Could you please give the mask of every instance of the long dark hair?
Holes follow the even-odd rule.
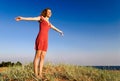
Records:
[[[52,10],[49,8],[47,8],[43,10],[40,15],[44,17],[48,16],[47,15],[47,10]]]

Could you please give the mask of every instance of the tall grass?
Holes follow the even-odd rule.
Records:
[[[55,64],[47,63],[44,65],[43,72],[43,78],[41,79],[36,78],[34,75],[33,69],[33,65],[31,62],[30,64],[22,66],[20,66],[8,67],[8,69],[1,73],[0,74],[0,81],[120,81],[120,71],[116,71],[102,70],[90,67],[80,66],[73,65],[61,64]]]

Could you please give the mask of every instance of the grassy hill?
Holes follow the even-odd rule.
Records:
[[[22,66],[17,66],[9,67],[5,70],[1,72],[0,73],[0,81],[120,81],[120,70],[116,71],[108,70],[102,70],[90,67],[80,66],[71,65],[63,64],[55,64],[47,63],[44,65],[43,72],[43,77],[42,79],[38,79],[34,76],[33,67],[32,63],[30,63],[30,64]]]

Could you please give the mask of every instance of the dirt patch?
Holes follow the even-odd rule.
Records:
[[[0,72],[2,72],[6,70],[8,68],[6,67],[0,67]]]

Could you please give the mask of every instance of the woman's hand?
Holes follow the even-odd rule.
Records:
[[[64,36],[64,35],[62,31],[60,31],[60,35],[63,36]]]
[[[14,19],[17,21],[19,21],[23,19],[21,18],[23,17],[19,16]]]

